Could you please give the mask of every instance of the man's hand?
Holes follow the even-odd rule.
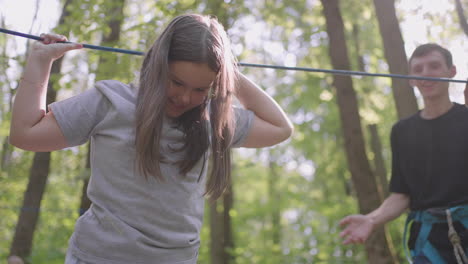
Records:
[[[362,215],[351,215],[344,218],[339,222],[340,226],[346,226],[346,228],[340,233],[340,237],[342,237],[345,239],[343,244],[347,244],[364,243],[368,238],[371,234],[374,228],[374,223],[370,216]]]

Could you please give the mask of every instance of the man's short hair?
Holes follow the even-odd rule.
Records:
[[[411,65],[411,63],[412,59],[416,57],[420,57],[424,56],[433,51],[437,51],[442,54],[448,67],[452,67],[453,65],[452,55],[450,51],[443,47],[435,43],[426,43],[428,44],[423,44],[417,47],[413,52],[409,60],[409,65]]]

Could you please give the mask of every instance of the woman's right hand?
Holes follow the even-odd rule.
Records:
[[[68,51],[76,49],[79,49],[83,47],[83,45],[78,43],[57,43],[63,41],[67,41],[66,37],[62,35],[48,33],[46,34],[41,34],[42,41],[37,41],[32,45],[30,54],[30,58],[37,58],[41,60],[53,61],[61,57]]]

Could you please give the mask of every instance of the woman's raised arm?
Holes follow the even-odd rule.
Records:
[[[47,86],[53,61],[61,57],[66,52],[70,50],[82,48],[82,44],[62,43],[56,43],[59,41],[66,41],[66,37],[53,34],[42,34],[43,41],[34,43],[31,48],[23,74],[23,76],[20,81],[13,106],[9,140],[12,145],[27,150],[39,152],[50,151],[60,149],[67,147],[65,139],[52,113],[46,113],[46,102]]]
[[[243,106],[256,114],[250,131],[242,145],[242,147],[246,147],[255,148],[271,146],[279,143],[290,137],[293,132],[293,125],[283,110],[272,97],[271,97],[259,87],[242,74],[239,74],[239,85],[237,91],[237,97]]]

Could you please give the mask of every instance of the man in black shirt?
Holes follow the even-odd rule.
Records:
[[[445,82],[421,80],[410,80],[410,85],[418,87],[424,102],[424,108],[414,115],[399,121],[393,126],[391,135],[392,157],[392,173],[390,185],[391,193],[379,208],[366,215],[350,215],[339,222],[346,227],[341,234],[345,244],[356,243],[364,243],[375,228],[397,218],[409,208],[411,212],[409,218],[412,222],[408,244],[414,263],[456,263],[465,257],[468,247],[468,163],[468,108],[463,105],[451,102],[448,91],[449,83]],[[452,63],[452,56],[450,52],[437,44],[429,43],[416,48],[409,60],[410,75],[440,78],[454,78],[457,69]],[[449,227],[461,240],[456,246],[448,237]]]

